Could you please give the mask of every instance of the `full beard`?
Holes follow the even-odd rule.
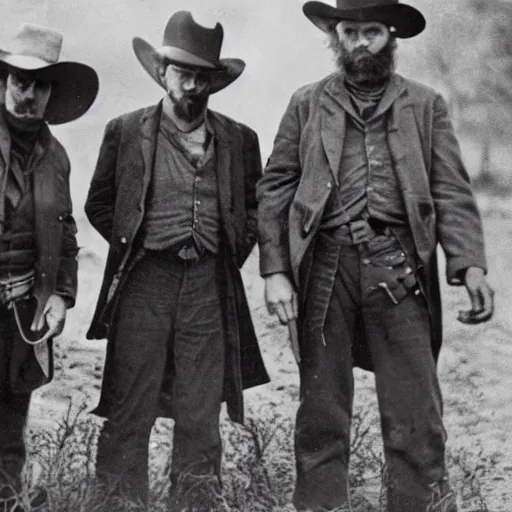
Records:
[[[180,100],[171,92],[168,93],[173,102],[174,112],[177,118],[190,123],[198,119],[205,111],[208,101],[208,93],[196,94],[185,94]]]
[[[390,39],[386,45],[377,54],[373,54],[365,48],[359,48],[351,52],[348,51],[343,43],[339,41],[335,32],[331,38],[329,45],[334,52],[337,67],[347,80],[352,83],[361,87],[371,89],[383,86],[388,80],[394,71],[395,67],[395,61],[396,39]]]

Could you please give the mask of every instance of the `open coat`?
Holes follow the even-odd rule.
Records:
[[[417,254],[423,269],[423,284],[426,290],[432,317],[433,350],[437,358],[441,343],[441,311],[436,254],[436,246],[440,243],[446,256],[448,282],[453,285],[462,284],[461,274],[464,269],[474,266],[486,269],[481,221],[445,102],[433,89],[394,73],[388,86],[398,88],[398,94],[388,113],[387,128],[388,142]],[[320,225],[328,196],[343,177],[339,168],[342,155],[347,113],[338,99],[344,88],[342,76],[333,74],[320,81],[301,88],[294,94],[282,119],[268,164],[258,186],[259,218],[260,269],[263,276],[278,272],[289,273],[300,293],[310,247]],[[364,357],[355,358],[355,364],[370,369],[372,363]]]
[[[139,230],[144,216],[146,196],[152,173],[161,109],[160,104],[123,115],[110,121],[107,126],[85,207],[86,213],[91,223],[110,245],[104,276],[96,309],[87,337],[91,339],[108,338],[107,357],[100,403],[96,412],[107,417],[111,401],[110,367],[114,346],[112,332],[113,311],[134,256],[142,244]],[[247,127],[213,111],[207,112],[215,134],[218,189],[221,220],[221,245],[219,257],[219,276],[224,307],[224,322],[226,333],[226,365],[224,395],[231,418],[236,421],[243,422],[242,389],[269,382],[253,327],[239,270],[252,250],[257,238],[257,221],[256,184],[261,175],[261,159],[257,135]],[[167,415],[171,412],[161,411],[161,415]]]
[[[27,333],[34,317],[39,320],[50,294],[60,295],[65,301],[68,308],[74,307],[77,289],[77,258],[78,248],[76,238],[77,229],[72,213],[72,204],[69,185],[70,165],[66,151],[45,125],[32,153],[28,166],[33,182],[34,220],[34,233],[36,249],[35,278],[33,293],[35,300],[35,310],[28,315],[21,315]],[[29,367],[34,375],[25,375],[25,381],[32,383],[29,387],[33,389],[51,380],[53,372],[51,341],[34,348],[41,368],[31,365]],[[9,169],[11,140],[8,128],[2,118],[0,125],[0,176]],[[20,368],[24,365],[24,360],[17,360],[17,354],[12,354]],[[19,353],[25,356],[31,353],[26,348]]]

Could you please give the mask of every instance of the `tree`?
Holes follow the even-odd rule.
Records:
[[[448,100],[460,129],[477,137],[481,142],[481,157],[479,179],[486,182],[492,179],[491,158],[493,142],[512,136],[512,30],[512,3],[502,0],[459,0],[458,11],[459,15],[455,20],[451,17],[442,21],[439,36],[430,43],[429,53],[432,66],[437,77],[448,92]]]

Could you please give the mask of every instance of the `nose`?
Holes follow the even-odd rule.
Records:
[[[35,80],[31,82],[23,89],[23,95],[25,99],[34,99],[35,97],[36,82]]]
[[[356,48],[363,47],[367,48],[369,45],[369,40],[365,35],[360,33],[358,36],[356,44]]]
[[[191,76],[187,78],[188,79],[184,82],[183,86],[185,90],[189,91],[194,90],[196,89],[198,84],[196,76]]]

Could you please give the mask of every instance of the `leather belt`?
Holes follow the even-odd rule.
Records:
[[[367,242],[372,238],[380,234],[389,234],[391,231],[388,225],[381,221],[374,219],[358,219],[360,220],[355,220],[341,226],[336,231],[336,236],[342,245],[358,245]]]
[[[31,292],[35,281],[35,272],[32,270],[20,276],[11,276],[4,278],[0,278],[0,303],[9,305],[15,301],[28,296]]]
[[[210,254],[206,249],[202,248],[198,248],[195,243],[191,240],[187,240],[185,243],[169,247],[157,252],[161,252],[163,254],[178,260],[188,262],[193,262],[198,263],[202,259],[208,254]]]

